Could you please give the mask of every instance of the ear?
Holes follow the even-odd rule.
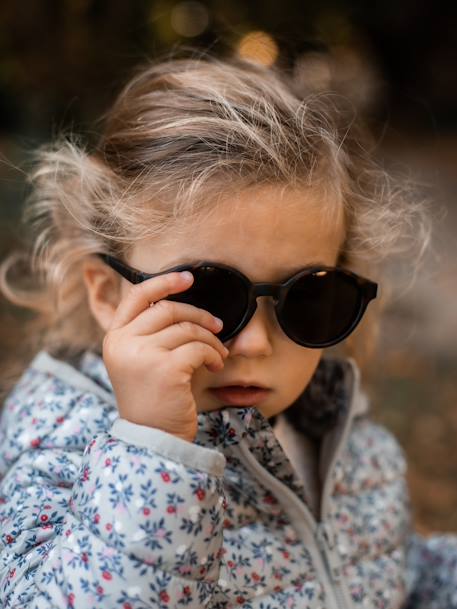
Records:
[[[121,279],[123,278],[101,260],[94,259],[94,257],[89,256],[84,260],[82,268],[83,277],[87,292],[89,305],[93,315],[101,327],[106,331],[110,328],[111,322],[121,298],[122,292]]]

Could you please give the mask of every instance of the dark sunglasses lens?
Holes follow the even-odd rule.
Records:
[[[190,288],[186,291],[168,296],[167,299],[191,304],[196,307],[201,308],[222,319],[224,323],[222,331],[216,334],[221,341],[238,326],[246,311],[248,302],[248,295],[244,283],[239,276],[227,269],[209,266],[203,266],[192,270],[194,281]]]
[[[360,310],[361,302],[361,292],[354,278],[338,270],[319,271],[302,277],[292,286],[288,293],[283,306],[281,315],[288,329],[295,338],[311,344],[323,344],[337,339],[345,333],[353,324]]]

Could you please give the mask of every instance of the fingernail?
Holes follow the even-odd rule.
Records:
[[[218,327],[222,327],[223,325],[223,321],[219,318],[214,316],[214,320],[216,324]]]
[[[181,276],[185,281],[189,281],[189,280],[193,279],[193,277],[192,273],[188,271],[183,271],[185,272],[181,272]]]

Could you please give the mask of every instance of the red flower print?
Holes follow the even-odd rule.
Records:
[[[227,563],[230,568],[234,568],[235,566],[235,565],[234,561],[230,560]]]
[[[230,427],[232,428],[229,428],[228,433],[229,437],[234,437],[236,433],[234,428]]]
[[[9,573],[8,576],[10,579],[14,577],[16,570],[14,567]]]
[[[70,593],[68,596],[68,602],[70,606],[73,606],[74,604],[75,597],[74,593]]]
[[[176,508],[174,506],[170,505],[167,508],[167,512],[170,513],[174,513],[176,512]]]
[[[83,552],[81,555],[81,560],[85,563],[87,563],[89,558],[87,552]]]
[[[102,577],[106,580],[108,580],[108,581],[112,579],[112,575],[109,571],[105,571],[102,573]]]
[[[8,534],[7,536],[6,534],[6,540],[8,544],[12,543],[14,541],[14,537]]]
[[[164,482],[170,482],[170,476],[168,472],[163,472],[162,471],[161,476]]]
[[[268,494],[264,496],[264,503],[271,504],[277,503],[274,497],[270,494]]]
[[[105,461],[105,466],[108,466],[112,464],[110,463],[112,463],[110,458],[106,458]]]
[[[104,589],[101,585],[97,586],[96,590],[99,595],[102,595],[104,593]]]
[[[46,514],[42,514],[40,517],[40,519],[42,522],[46,522],[48,520],[48,516]]]
[[[109,531],[113,530],[112,529],[112,525],[111,523],[107,523],[105,526],[105,529]]]
[[[31,441],[31,446],[35,448],[39,446],[41,442],[41,440],[40,438],[36,438]]]
[[[238,596],[237,599],[236,598],[238,604],[243,604],[245,602],[245,598],[242,596]]]
[[[205,490],[201,488],[199,488],[198,490],[197,488],[196,494],[199,500],[201,501],[205,498],[206,494]]]
[[[60,424],[64,421],[64,417],[62,416],[60,416],[56,418],[56,423]]]
[[[257,574],[259,573],[253,572],[251,576],[254,581],[259,581],[261,579],[259,575]]]
[[[168,603],[170,599],[169,596],[165,590],[164,590],[160,592],[160,598],[162,602]]]
[[[124,608],[122,609],[132,609],[132,607],[130,603],[129,602],[125,602],[122,607]]]
[[[288,551],[284,551],[283,553],[283,557],[287,559],[288,559],[290,555]]]
[[[191,594],[191,590],[189,586],[185,586],[183,589],[183,593],[186,595],[190,595]]]
[[[99,523],[100,519],[100,514],[96,513],[94,516],[94,521],[97,525]]]
[[[149,515],[151,511],[150,508],[146,507],[144,508],[143,509],[143,513],[145,516]]]

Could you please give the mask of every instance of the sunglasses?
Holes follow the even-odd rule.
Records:
[[[223,329],[217,335],[221,342],[229,340],[241,331],[249,322],[257,307],[256,297],[269,295],[273,297],[276,316],[281,328],[290,339],[307,348],[319,348],[328,347],[342,341],[354,330],[361,320],[369,302],[377,296],[378,284],[344,268],[324,266],[304,268],[281,283],[253,283],[237,269],[223,264],[203,261],[193,265],[183,264],[158,273],[150,274],[136,270],[110,255],[97,253],[107,264],[132,283],[139,283],[150,278],[172,272],[190,270],[194,277],[193,284],[183,292],[167,296],[166,300],[187,303],[206,310],[223,320]]]

